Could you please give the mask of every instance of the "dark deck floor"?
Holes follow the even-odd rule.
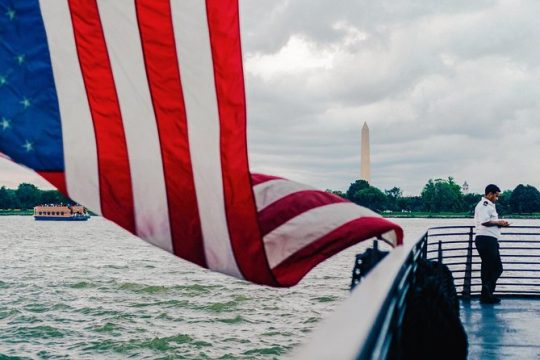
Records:
[[[540,360],[540,299],[516,298],[503,298],[502,303],[497,305],[481,305],[478,300],[462,301],[461,308],[461,317],[469,338],[469,359],[473,360],[480,359],[533,359]]]

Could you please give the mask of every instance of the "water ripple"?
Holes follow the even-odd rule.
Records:
[[[35,223],[31,217],[7,217],[0,219],[0,359],[116,359],[120,358],[155,359],[273,359],[281,357],[305,339],[307,333],[348,294],[349,277],[354,255],[361,247],[352,248],[321,265],[297,286],[291,289],[277,289],[253,285],[222,275],[209,272],[179,259],[132,236],[127,232],[100,218],[92,218],[88,223]],[[418,229],[425,229],[430,223],[418,223]]]

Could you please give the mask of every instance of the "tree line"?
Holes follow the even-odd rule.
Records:
[[[56,190],[41,190],[32,184],[23,183],[18,186],[18,189],[9,189],[4,186],[0,187],[0,209],[31,209],[37,205],[50,204],[67,204],[71,205],[75,203]]]
[[[327,190],[329,192],[336,194],[353,202],[379,212],[418,212],[441,213],[473,213],[476,205],[484,194],[464,193],[461,186],[450,176],[448,179],[430,179],[424,186],[419,196],[403,196],[401,189],[397,187],[382,191],[363,180],[357,180],[351,184],[346,192]],[[502,192],[497,203],[497,210],[501,215],[508,214],[528,214],[540,212],[540,193],[537,188],[531,185],[520,184],[512,190],[506,190]]]
[[[424,186],[419,196],[403,196],[401,189],[397,186],[383,191],[371,185],[366,180],[357,180],[351,184],[346,192],[326,190],[353,202],[379,212],[389,211],[393,212],[466,213],[473,213],[476,205],[480,200],[483,194],[463,193],[461,186],[457,184],[453,178],[449,177],[448,179],[430,179]],[[74,202],[56,190],[41,190],[32,184],[22,183],[15,189],[9,189],[4,186],[0,187],[0,209],[31,209],[35,206],[45,204],[74,204]],[[521,184],[512,190],[506,190],[502,192],[497,203],[497,209],[500,214],[523,214],[540,213],[540,193],[535,186]]]

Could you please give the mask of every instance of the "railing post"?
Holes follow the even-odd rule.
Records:
[[[428,232],[426,232],[423,237],[422,253],[422,257],[423,259],[427,259],[427,250],[429,237]]]
[[[365,277],[388,253],[388,251],[379,251],[378,241],[374,239],[372,248],[368,249],[364,252],[356,255],[355,259],[355,263],[353,269],[350,290],[352,291],[360,282],[362,277]]]
[[[470,227],[469,235],[467,252],[465,269],[462,296],[464,298],[470,298],[471,294],[471,289],[472,267],[472,255],[473,233],[473,226]]]
[[[438,245],[438,262],[442,264],[443,262],[443,257],[442,242],[443,241],[439,240]]]

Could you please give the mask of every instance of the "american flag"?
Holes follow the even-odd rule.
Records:
[[[249,172],[246,138],[246,108],[237,0],[0,0],[0,151],[16,162],[35,170],[67,195],[154,245],[201,266],[253,282],[273,286],[290,286],[295,284],[313,267],[335,253],[362,240],[382,235],[396,246],[402,242],[402,228],[372,212],[331,194],[284,179]]]

